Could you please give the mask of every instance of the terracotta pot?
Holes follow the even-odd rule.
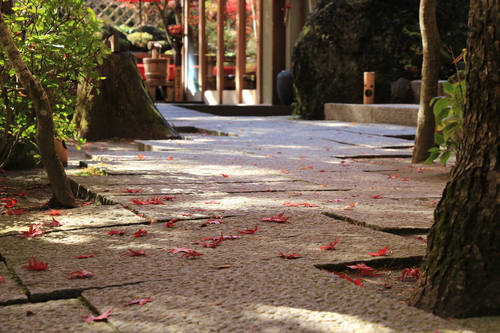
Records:
[[[56,153],[60,161],[64,167],[67,167],[68,165],[68,154],[67,149],[65,146],[64,142],[56,139],[54,139]]]

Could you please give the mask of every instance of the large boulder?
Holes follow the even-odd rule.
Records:
[[[376,72],[375,103],[385,103],[390,101],[391,91],[391,83],[401,78],[411,80],[420,78],[422,58],[422,49],[419,22],[419,0],[319,0],[315,10],[309,17],[294,48],[293,65],[297,110],[304,119],[324,119],[324,103],[363,103],[363,72]],[[438,0],[438,23],[443,45],[450,44],[454,49],[457,56],[465,46],[467,30],[467,17],[469,0]],[[443,79],[451,73],[451,55],[443,48],[443,65],[441,75]]]

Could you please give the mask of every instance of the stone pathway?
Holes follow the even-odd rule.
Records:
[[[377,293],[376,288],[360,287],[327,271],[362,262],[374,267],[405,265],[412,268],[425,253],[425,244],[416,237],[423,237],[432,223],[432,213],[448,178],[448,170],[438,165],[414,165],[409,162],[411,142],[401,138],[413,135],[415,128],[391,125],[342,123],[330,121],[297,121],[282,117],[220,117],[160,104],[164,117],[177,127],[197,133],[185,133],[185,140],[89,143],[82,153],[71,147],[69,175],[82,196],[101,204],[62,211],[60,216],[49,216],[47,211],[33,211],[20,215],[3,215],[0,230],[0,274],[7,283],[0,283],[0,332],[24,331],[131,332],[483,332],[500,327],[492,318],[485,329],[472,320],[457,322],[448,321],[407,306]],[[44,234],[33,238],[21,238],[18,234],[41,222]],[[96,316],[111,308],[113,312],[107,322],[83,322],[91,311]],[[31,256],[50,265],[48,270],[34,271],[25,268]],[[98,169],[106,175],[82,176],[77,165]],[[174,254],[171,249],[188,248],[204,255],[189,259],[184,252]],[[220,235],[242,237],[237,239],[224,239],[217,247],[205,247],[202,243],[213,243]],[[287,223],[260,221],[280,214],[289,218]],[[374,258],[367,254],[389,246],[389,255]],[[69,279],[70,272],[91,271],[88,278]],[[283,259],[280,254],[301,254],[299,259]],[[333,251],[318,249],[338,240]],[[254,234],[240,234],[237,230],[256,229]],[[50,227],[53,218],[62,223],[60,227]],[[124,305],[140,299],[144,304]],[[363,277],[364,284],[369,284],[369,277]],[[223,220],[211,225],[209,220]],[[463,322],[474,330],[464,329]]]

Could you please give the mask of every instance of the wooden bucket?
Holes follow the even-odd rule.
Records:
[[[146,81],[154,81],[156,85],[166,85],[167,81],[168,81],[169,65],[170,60],[167,58],[144,58],[143,60],[145,71]]]

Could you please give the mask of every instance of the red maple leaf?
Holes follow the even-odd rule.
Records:
[[[28,262],[28,266],[22,266],[25,268],[31,270],[36,270],[38,271],[47,269],[49,266],[48,262],[42,263],[44,262],[39,262],[34,258],[36,257],[31,257]]]
[[[193,250],[184,251],[186,252],[178,259],[185,258],[190,258],[194,259],[198,258],[203,255],[203,254]]]
[[[155,198],[151,198],[146,201],[150,204],[159,205],[164,205],[164,204],[161,200],[164,198],[157,197]]]
[[[12,208],[17,202],[17,200],[12,198],[2,198],[4,199],[0,199],[4,204],[4,207],[7,208]]]
[[[54,216],[59,216],[61,215],[61,211],[56,210],[52,209],[50,209],[50,212],[42,213],[44,214]]]
[[[0,277],[0,283],[6,283],[5,279],[1,276]]]
[[[69,277],[68,279],[72,279],[81,278],[79,279],[89,278],[95,275],[90,271],[86,270],[82,270],[80,271],[74,271],[66,274],[70,276]]]
[[[29,193],[25,191],[21,191],[23,192],[13,193],[10,195],[14,196],[29,196]]]
[[[355,269],[359,275],[360,274],[362,276],[371,276],[378,277],[376,276],[381,276],[384,274],[377,274],[374,272],[378,271],[374,268],[366,265],[367,264],[361,263],[359,263],[355,265],[346,265],[346,267],[353,269]]]
[[[366,252],[370,255],[374,257],[379,256],[387,255],[388,253],[389,246],[385,247],[387,248],[380,249],[377,253],[370,252]]]
[[[27,209],[14,209],[12,210],[7,210],[6,214],[9,215],[20,215],[27,212]]]
[[[215,242],[211,243],[207,243],[197,242],[194,244],[199,244],[204,246],[205,247],[215,248],[216,247],[223,241],[224,237],[222,232],[221,231],[221,235]]]
[[[97,322],[106,321],[110,318],[109,317],[113,311],[111,310],[114,308],[110,307],[109,309],[97,317],[90,314],[86,317],[83,318],[87,318],[83,320],[86,322],[91,322],[93,321]]]
[[[134,237],[140,237],[146,234],[147,234],[147,230],[141,229],[140,229],[134,233]]]
[[[221,219],[210,219],[206,221],[205,224],[215,224],[220,225],[222,223],[228,223],[225,220]]]
[[[126,230],[112,230],[105,232],[109,234],[112,235],[123,235],[125,231]]]
[[[256,232],[257,230],[258,232],[258,226],[257,223],[254,229],[253,229],[235,230],[238,232],[242,234],[252,234]]]
[[[217,201],[212,200],[210,201],[206,201],[205,204],[219,204],[219,202]]]
[[[329,250],[334,250],[334,248],[338,242],[339,242],[340,238],[336,238],[335,237],[334,242],[331,242],[326,246],[319,247],[318,249]]]
[[[78,255],[74,256],[75,258],[80,259],[84,259],[94,257],[94,254],[89,254],[91,255]]]
[[[58,227],[63,226],[64,222],[60,222],[53,217],[52,216],[52,220],[53,222],[48,225],[51,227]]]
[[[77,203],[78,205],[83,207],[84,206],[88,206],[92,204],[92,202],[82,203],[77,201]]]
[[[125,306],[129,306],[134,304],[138,304],[142,307],[145,304],[149,302],[153,302],[154,300],[150,298],[142,298],[144,299],[139,299],[128,302],[123,305]]]
[[[132,203],[140,205],[145,205],[149,204],[149,202],[144,200],[134,199],[130,200],[132,201]]]
[[[333,273],[346,280],[353,283],[358,286],[363,286],[362,283],[361,279],[359,275],[358,276],[356,280],[357,281],[352,280],[349,276],[341,273],[335,272],[333,272]]]
[[[137,189],[131,189],[127,188],[125,191],[125,192],[130,193],[137,193],[141,191],[142,189],[143,188]]]
[[[282,212],[276,216],[268,218],[262,218],[258,221],[270,222],[285,223],[292,223],[287,220],[292,216],[286,216],[288,217],[283,216],[285,212]]]
[[[382,198],[382,195],[377,195],[373,196],[369,196],[374,199],[378,199]]]
[[[171,195],[167,195],[162,197],[163,200],[172,201],[176,199],[176,197]]]
[[[130,249],[126,249],[130,252],[128,253],[126,253],[122,255],[123,257],[123,255],[136,256],[141,256],[146,255],[145,251],[142,250],[136,251]]]
[[[193,250],[183,247],[178,247],[180,248],[171,249],[168,251],[173,253],[176,254],[182,252],[188,253],[189,251],[193,251]]]
[[[302,257],[302,255],[294,253],[289,254],[287,255],[281,252],[279,252],[278,255],[279,256],[285,259],[297,259]]]
[[[174,224],[180,220],[179,218],[175,218],[173,219],[172,219],[168,222],[166,224],[167,227],[174,227]]]
[[[44,224],[45,223],[42,223],[35,226],[34,224],[30,224],[30,227],[28,231],[22,231],[20,235],[22,237],[20,238],[25,238],[30,237],[28,238],[33,238],[37,236],[41,235],[45,233],[45,231],[42,231],[41,228]]]
[[[225,174],[220,174],[224,177],[229,177],[229,175]]]

